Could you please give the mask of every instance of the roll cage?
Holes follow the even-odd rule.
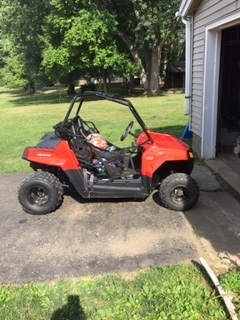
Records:
[[[110,95],[99,92],[93,91],[85,91],[84,93],[75,95],[70,104],[69,108],[63,121],[61,124],[62,127],[65,127],[70,119],[73,118],[80,116],[81,108],[85,100],[90,97],[103,99],[111,101],[122,105],[128,107],[137,121],[150,142],[154,143],[153,139],[149,133],[146,125],[140,116],[137,111],[129,100],[115,96]],[[72,114],[74,108],[77,103],[78,103],[75,114]],[[93,122],[87,121],[87,123],[91,123],[92,126],[94,126]]]

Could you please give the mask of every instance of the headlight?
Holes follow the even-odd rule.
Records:
[[[190,151],[188,152],[189,156],[190,159],[194,159],[194,155],[192,151]]]

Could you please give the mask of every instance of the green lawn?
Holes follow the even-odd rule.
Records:
[[[0,92],[0,117],[1,125],[0,129],[1,163],[0,173],[21,172],[29,171],[29,164],[21,159],[22,153],[26,146],[35,146],[43,134],[52,130],[53,125],[62,120],[67,110],[70,100],[66,95],[65,91],[61,90],[50,90],[39,92],[34,95],[25,95],[12,90],[7,90],[1,87]],[[135,97],[129,98],[140,114],[149,128],[155,131],[159,131],[172,134],[177,136],[181,136],[189,118],[184,113],[184,94],[167,94],[160,97],[145,98],[141,97]],[[116,114],[102,113],[98,114],[98,121],[103,123],[106,127],[106,130],[113,140],[119,139],[119,132],[118,136],[114,136],[111,131],[115,126],[108,120],[115,119],[122,123],[122,128],[125,128],[128,123],[123,117],[120,117]],[[98,101],[99,105],[105,102]]]
[[[53,125],[62,119],[68,104],[66,96],[61,97],[61,95],[57,92],[46,91],[35,95],[23,95],[13,91],[4,91],[3,88],[0,92],[0,119],[1,123],[0,132],[0,141],[2,160],[0,173],[19,172],[29,170],[29,164],[21,159],[22,153],[26,146],[32,146],[36,144],[44,133],[52,130]]]
[[[217,292],[212,286],[203,270],[195,266],[178,265],[178,266],[151,269],[134,277],[130,281],[119,275],[112,276],[108,275],[99,278],[81,279],[66,279],[51,283],[32,283],[21,285],[0,285],[0,320],[55,319],[63,319],[124,320],[128,319],[133,320],[166,320],[172,319],[183,320],[202,320],[206,319],[223,320],[230,319]],[[63,90],[50,90],[29,96],[4,88],[0,88],[0,117],[1,173],[20,172],[29,170],[28,164],[20,158],[24,148],[30,145],[35,145],[44,133],[52,130],[52,126],[63,119],[70,100]],[[135,97],[129,98],[132,102],[144,119],[149,128],[178,136],[182,134],[188,119],[184,114],[184,94],[167,94],[160,97],[149,98]],[[220,280],[226,290],[233,293],[236,306],[240,308],[240,277],[239,268],[221,277]],[[106,114],[102,114],[102,121],[106,120]]]
[[[145,273],[141,273],[131,280],[127,280],[119,275],[113,276],[107,276],[85,280],[77,279],[61,280],[56,283],[27,284],[20,286],[0,286],[0,320],[11,320],[15,319],[22,320],[32,319],[43,320],[49,319],[56,320],[66,319],[71,320],[83,319],[100,320],[166,320],[174,319],[179,320],[225,320],[229,318],[217,293],[209,284],[205,278],[204,272],[193,266],[180,265],[175,267],[154,268]]]

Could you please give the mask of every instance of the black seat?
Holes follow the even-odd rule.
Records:
[[[112,180],[128,176],[131,176],[138,173],[135,170],[133,162],[131,153],[129,148],[123,149],[119,149],[112,151],[105,149],[101,149],[92,144],[87,140],[87,135],[90,133],[85,130],[82,119],[78,115],[72,123],[72,136],[69,140],[72,148],[81,166],[91,171],[97,168],[99,161],[105,169],[103,170],[108,178]],[[98,169],[94,171],[98,176]]]
[[[92,151],[88,147],[86,143],[84,138],[80,137],[74,137],[74,138],[70,140],[70,144],[74,152],[82,167],[85,167],[90,169],[92,167],[93,155]]]

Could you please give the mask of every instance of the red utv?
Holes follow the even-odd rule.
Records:
[[[150,131],[145,124],[129,100],[104,94],[100,92],[86,91],[82,94],[76,95],[72,100],[69,108],[63,121],[54,126],[54,132],[48,133],[43,136],[36,147],[27,147],[24,151],[22,158],[30,162],[31,168],[35,171],[21,183],[18,194],[19,201],[26,212],[33,214],[47,214],[59,208],[63,201],[64,188],[68,188],[78,192],[82,198],[122,198],[143,199],[150,195],[158,187],[161,202],[166,207],[173,210],[188,210],[197,202],[199,195],[199,189],[197,183],[190,175],[193,168],[194,156],[188,145],[178,138],[165,134]],[[129,147],[123,144],[133,136],[135,141]],[[97,105],[100,99],[104,99],[104,111]],[[111,139],[116,139],[117,135],[121,146],[117,146]],[[120,129],[121,125],[129,122],[125,130]],[[105,120],[99,120],[99,114],[103,115],[105,111]],[[101,132],[100,127],[103,122],[106,132]]]

